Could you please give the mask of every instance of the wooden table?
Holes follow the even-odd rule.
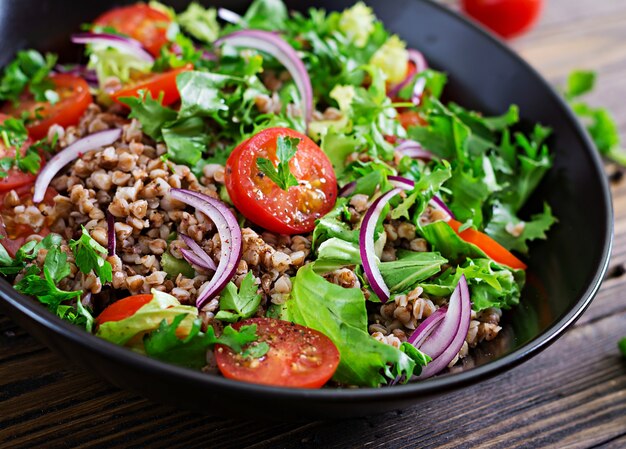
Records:
[[[295,424],[209,418],[158,405],[113,387],[96,377],[70,366],[5,318],[0,317],[0,448],[67,447],[232,447],[474,447],[478,445],[497,448],[518,446],[533,447],[626,447],[626,361],[620,357],[615,343],[626,333],[626,278],[623,267],[626,260],[626,185],[625,181],[613,185],[616,221],[614,251],[608,276],[594,302],[579,322],[556,343],[537,357],[510,372],[470,388],[422,404],[417,407],[380,416],[339,422]],[[561,85],[569,70],[576,68],[593,68],[599,72],[599,86],[589,101],[612,108],[622,130],[626,131],[626,3],[622,0],[548,0],[541,23],[531,34],[513,43],[513,47],[553,82]],[[616,169],[607,165],[608,174]]]

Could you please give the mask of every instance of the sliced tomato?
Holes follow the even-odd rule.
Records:
[[[458,231],[462,224],[462,223],[451,218],[448,223],[457,234],[465,241],[473,244],[479,247],[485,254],[498,263],[508,266],[512,268],[525,270],[528,266],[516,257],[510,252],[489,236],[479,231],[472,229],[467,229],[461,232]]]
[[[323,334],[315,330],[285,321],[268,318],[252,318],[232,325],[237,330],[244,325],[257,324],[258,343],[264,342],[269,345],[269,351],[260,358],[250,358],[233,352],[229,347],[217,344],[214,350],[218,368],[225,377],[246,382],[294,388],[320,388],[334,375],[340,360],[340,354],[333,342]]]
[[[119,33],[124,34],[137,40],[154,56],[158,56],[160,52],[161,47],[168,42],[167,35],[167,30],[172,21],[168,15],[143,3],[136,3],[138,4],[127,6],[114,8],[98,17],[94,22],[94,25],[102,27],[112,27]]]
[[[53,105],[47,102],[38,102],[29,94],[24,95],[16,108],[9,102],[2,107],[2,112],[17,117],[22,117],[23,113],[27,112],[32,120],[27,126],[30,137],[35,140],[43,139],[47,135],[49,127],[55,124],[65,127],[77,124],[85,110],[93,101],[86,81],[79,77],[68,74],[57,74],[49,76],[59,97],[59,101]]]
[[[403,128],[407,129],[414,126],[427,126],[427,121],[416,111],[409,110],[405,110],[398,113],[398,120]]]
[[[480,22],[502,37],[509,38],[522,34],[533,26],[540,14],[543,4],[543,0],[462,0],[461,4],[463,9],[467,14]]]
[[[258,133],[235,148],[226,163],[225,184],[230,197],[236,207],[247,219],[264,228],[277,233],[292,234],[312,231],[316,220],[330,211],[336,202],[337,194],[336,179],[331,162],[322,150],[308,137],[296,131],[286,128],[269,128]],[[290,170],[299,182],[299,186],[294,186],[285,191],[257,168],[257,158],[267,158],[277,165],[276,146],[280,136],[300,139],[296,153],[289,163]]]
[[[97,324],[102,324],[106,322],[113,322],[120,321],[133,315],[143,306],[151,301],[154,296],[151,294],[138,294],[140,295],[135,295],[124,298],[113,303],[106,307],[95,320]]]
[[[34,183],[36,179],[37,175],[29,172],[24,172],[19,169],[14,167],[7,171],[7,176],[0,178],[0,193],[4,192]],[[0,159],[7,158],[15,158],[15,148],[6,148],[0,139]],[[32,139],[27,139],[20,150],[20,154],[23,156],[32,143]],[[4,114],[0,114],[0,124],[10,116]],[[44,161],[42,157],[41,165],[43,166]]]
[[[0,242],[11,256],[15,256],[16,252],[25,242],[26,238],[34,234],[45,236],[51,232],[48,226],[52,223],[46,222],[41,229],[36,229],[26,224],[15,222],[15,215],[12,208],[8,208],[4,206],[4,201],[8,191],[0,196],[0,233],[3,237]],[[27,207],[33,205],[32,198],[32,185],[23,185],[14,189],[20,198],[20,204]],[[53,188],[48,188],[45,194],[43,202],[49,205],[54,205],[53,199],[58,193]]]
[[[157,99],[163,94],[162,104],[166,106],[176,102],[181,98],[176,83],[176,76],[182,72],[194,69],[192,65],[186,65],[186,66],[161,73],[151,73],[135,80],[121,89],[111,94],[111,97],[117,102],[122,104],[119,99],[125,97],[139,97],[139,90],[150,91],[151,97]]]

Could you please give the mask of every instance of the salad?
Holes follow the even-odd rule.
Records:
[[[191,3],[182,13],[156,2],[110,9],[70,38],[86,50],[82,63],[59,65],[56,55],[21,50],[0,76],[0,272],[19,292],[36,298],[47,310],[99,337],[160,360],[241,381],[298,388],[379,386],[418,381],[456,367],[471,366],[474,347],[499,336],[501,314],[519,304],[530,241],[543,238],[555,221],[548,204],[528,219],[519,212],[553,162],[545,142],[551,131],[539,125],[523,133],[516,105],[499,116],[487,116],[441,99],[447,75],[430,68],[422,53],[387,31],[368,6],[360,2],[340,13],[311,8],[307,14],[289,13],[280,0],[255,0],[244,15]]]

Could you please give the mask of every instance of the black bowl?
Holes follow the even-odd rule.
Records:
[[[541,209],[543,201],[548,201],[559,220],[547,239],[532,246],[528,274],[528,284],[523,293],[522,305],[506,314],[505,333],[477,355],[474,368],[413,384],[389,388],[300,390],[275,388],[237,382],[159,362],[96,338],[48,313],[35,301],[20,295],[4,280],[0,281],[1,307],[31,334],[61,354],[119,386],[133,390],[156,401],[196,410],[292,418],[330,418],[370,414],[407,406],[427,397],[474,384],[511,368],[528,359],[553,342],[583,313],[599,287],[608,263],[612,238],[612,214],[610,194],[600,158],[574,116],[558,95],[530,66],[492,36],[434,3],[416,0],[368,0],[378,15],[390,29],[424,53],[431,65],[448,73],[450,80],[446,95],[460,104],[489,113],[502,113],[511,104],[519,104],[525,123],[539,122],[553,128],[552,149],[555,155],[555,164],[526,208],[529,213]],[[0,0],[0,66],[6,64],[20,47],[58,51],[66,61],[79,60],[83,48],[68,45],[70,34],[111,6],[112,2],[105,0],[78,2],[66,0]],[[349,1],[293,1],[287,2],[291,8],[305,11],[310,5],[339,10],[350,5]],[[228,0],[216,4],[240,11],[249,2]],[[187,2],[173,2],[179,9]]]

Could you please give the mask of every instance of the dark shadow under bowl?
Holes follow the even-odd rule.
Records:
[[[544,200],[549,203],[559,221],[546,240],[532,245],[527,284],[520,307],[508,313],[503,335],[479,352],[473,368],[408,385],[376,389],[353,389],[291,390],[240,383],[158,362],[96,338],[48,313],[34,300],[19,295],[5,280],[0,280],[1,307],[31,334],[59,353],[119,386],[130,389],[153,400],[203,412],[244,414],[280,418],[327,418],[365,415],[408,406],[422,399],[474,384],[509,369],[536,354],[558,338],[583,312],[597,291],[608,263],[612,238],[612,214],[610,194],[600,158],[574,116],[555,92],[527,63],[491,36],[441,7],[424,0],[368,0],[387,27],[407,41],[409,46],[420,49],[433,67],[447,72],[450,82],[446,92],[447,98],[489,114],[503,113],[511,104],[519,105],[524,123],[539,122],[554,129],[551,146],[556,162],[526,208],[529,213],[541,210]],[[85,2],[53,0],[0,0],[0,67],[11,60],[16,50],[26,47],[57,51],[66,62],[79,60],[83,47],[69,45],[69,35],[111,6],[113,2],[100,0]],[[287,2],[291,8],[303,11],[312,6],[343,10],[351,1],[297,1]],[[214,4],[238,11],[245,10],[246,1],[224,1]],[[179,9],[186,2],[173,2]]]

